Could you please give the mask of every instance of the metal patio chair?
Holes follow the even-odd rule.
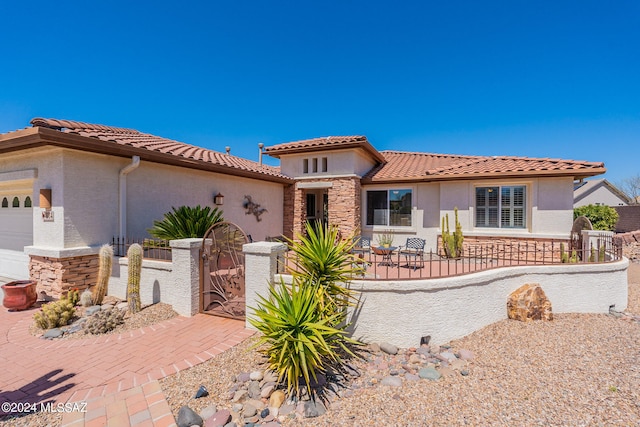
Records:
[[[420,262],[420,268],[424,267],[424,249],[426,244],[426,240],[421,238],[407,238],[406,244],[399,247],[399,252],[401,256],[404,256],[407,262],[406,267],[413,267],[414,271],[418,268],[418,259]],[[413,261],[413,265],[411,265],[411,261]]]

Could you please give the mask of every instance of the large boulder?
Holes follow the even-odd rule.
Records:
[[[521,321],[542,320],[553,320],[552,307],[551,303],[542,289],[539,284],[525,284],[510,294],[507,303],[508,318]]]

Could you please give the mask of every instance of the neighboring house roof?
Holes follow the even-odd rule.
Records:
[[[40,145],[52,145],[120,156],[138,155],[144,160],[193,168],[234,175],[260,178],[280,182],[292,182],[291,178],[282,175],[279,168],[259,163],[229,154],[225,154],[131,129],[66,120],[35,118],[30,122],[33,127],[0,135],[0,152],[12,151]]]
[[[576,183],[574,186],[574,204],[583,199],[601,187],[605,187],[622,201],[627,204],[631,203],[633,200],[605,179],[595,179],[593,180],[588,180]]]
[[[265,148],[265,153],[273,157],[280,158],[281,155],[303,153],[315,152],[342,149],[355,148],[360,148],[364,150],[378,162],[384,162],[385,158],[371,145],[365,136],[330,136],[284,143]]]
[[[378,165],[363,177],[363,183],[427,181],[490,178],[504,178],[540,176],[572,176],[577,179],[605,173],[604,163],[556,159],[501,156],[472,156],[406,152],[394,151],[381,151],[387,162]]]

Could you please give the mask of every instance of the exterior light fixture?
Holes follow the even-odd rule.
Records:
[[[43,221],[49,222],[53,221],[52,200],[52,189],[40,189],[39,194],[39,207],[43,209],[42,214]]]
[[[219,192],[214,196],[213,200],[215,205],[219,206],[223,205],[224,201],[224,196],[220,193]]]

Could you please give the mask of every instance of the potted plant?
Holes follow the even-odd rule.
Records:
[[[382,247],[386,248],[390,247],[393,243],[394,237],[393,233],[390,231],[386,231],[382,233],[377,235],[377,241],[379,246]]]
[[[32,306],[36,302],[37,298],[36,286],[37,282],[30,280],[24,280],[20,281],[16,281],[10,282],[1,286],[4,293],[3,306],[10,310],[24,310]]]

